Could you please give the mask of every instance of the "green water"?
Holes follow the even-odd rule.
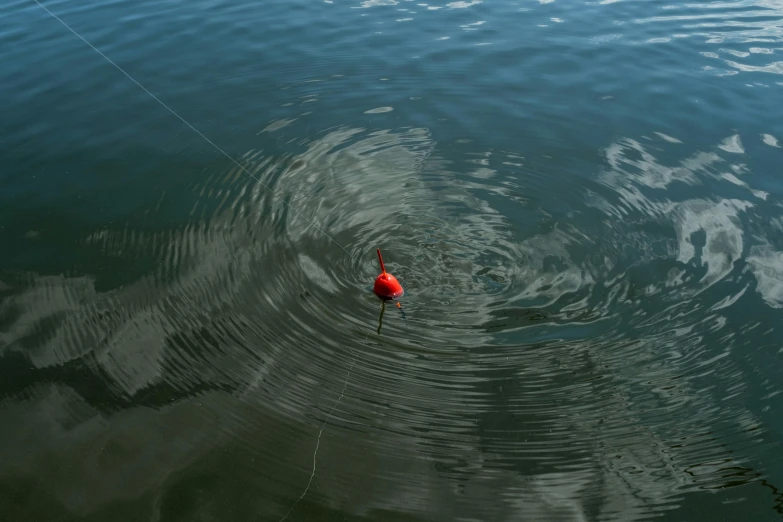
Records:
[[[465,1],[431,4],[393,0],[230,2],[10,0],[0,6],[0,521],[242,521],[779,520],[783,514],[782,327],[783,289],[783,5],[773,1],[669,3],[663,2]],[[401,310],[387,305],[379,334],[380,302],[372,293],[377,247],[405,289]]]

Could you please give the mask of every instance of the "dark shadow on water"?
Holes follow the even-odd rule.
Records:
[[[385,312],[386,302],[382,301],[381,311],[380,312],[377,333],[379,336],[382,328],[382,326],[383,316]]]
[[[379,320],[378,325],[377,334],[380,335],[382,327],[383,317],[385,313],[386,301],[384,300],[382,304],[379,316]],[[397,303],[396,306],[400,311],[402,319],[405,320],[406,316],[405,312],[402,307],[400,303]]]

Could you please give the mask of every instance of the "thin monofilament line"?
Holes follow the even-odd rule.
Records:
[[[97,53],[134,83],[167,110],[243,171],[267,189],[270,193],[275,194],[274,190],[248,170],[220,147],[165,103],[116,63],[80,34],[58,16],[37,0],[31,0]],[[309,222],[312,226],[345,252],[350,256],[350,252],[331,236],[316,224],[314,220],[308,218],[290,205],[287,201],[283,200],[283,204],[296,214]]]
[[[321,437],[325,428],[333,413],[343,398],[351,373],[356,361],[356,355],[354,352],[352,363],[348,370],[340,395],[333,405],[329,413],[323,422],[319,431],[317,438],[316,446],[313,455],[313,464],[310,476],[306,486],[303,492],[291,506],[284,516],[280,520],[279,522],[284,522],[293,511],[301,500],[305,497],[308,492],[316,472],[316,459],[318,450],[320,446]],[[365,339],[369,337],[369,332]]]
[[[64,21],[37,0],[31,0],[97,53],[145,92],[178,119],[243,171],[267,189],[270,193],[275,194],[274,190],[242,165],[215,143],[160,99],[132,76]],[[335,401],[327,416],[322,424],[317,437],[316,446],[313,455],[313,464],[310,476],[305,489],[280,521],[284,521],[294,510],[298,504],[307,494],[314,478],[316,470],[316,460],[322,434],[334,412],[343,399],[351,373],[356,361],[356,353],[348,370],[340,395]],[[308,218],[285,201],[282,201],[290,210],[307,221],[317,230],[350,256],[350,252],[325,231],[316,224],[314,220]]]

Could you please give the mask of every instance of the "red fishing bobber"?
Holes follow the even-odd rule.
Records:
[[[378,247],[377,253],[382,273],[376,278],[373,288],[375,294],[384,301],[397,299],[403,295],[404,291],[400,284],[394,276],[386,272],[381,253]]]

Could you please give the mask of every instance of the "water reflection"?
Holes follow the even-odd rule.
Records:
[[[308,481],[318,436],[318,463],[311,492],[293,512],[304,519],[333,509],[361,515],[386,511],[424,517],[435,512],[447,518],[645,519],[676,507],[683,493],[747,483],[759,476],[749,448],[771,444],[764,412],[751,410],[742,399],[755,385],[772,395],[780,392],[777,381],[750,378],[747,363],[765,355],[759,349],[779,334],[775,315],[748,317],[735,311],[760,295],[771,311],[783,304],[783,254],[778,239],[783,217],[742,162],[742,137],[735,136],[669,166],[658,160],[654,151],[683,141],[666,134],[647,146],[642,137],[621,139],[605,148],[606,169],[594,179],[574,177],[581,189],[562,193],[566,202],[538,197],[558,190],[517,152],[481,151],[461,142],[462,158],[445,157],[427,129],[377,130],[343,127],[303,142],[303,151],[276,157],[252,150],[241,161],[261,182],[234,168],[208,177],[193,188],[192,222],[180,228],[143,231],[128,227],[95,231],[83,240],[108,256],[153,258],[155,270],[127,286],[99,292],[91,276],[4,275],[1,338],[5,365],[17,380],[4,380],[1,423],[17,426],[0,447],[7,475],[29,477],[69,513],[109,513],[124,498],[150,497],[148,509],[160,518],[169,510],[217,514],[226,507],[202,498],[176,499],[180,489],[228,487],[202,470],[229,467],[245,489],[266,492],[263,501],[242,498],[243,510],[283,515]],[[389,313],[373,325],[379,304],[368,288],[376,273],[374,247],[388,251],[389,267],[405,285],[407,318]],[[70,463],[67,481],[46,462]],[[709,184],[717,196],[695,195],[690,188]],[[346,250],[335,248],[311,222],[316,222]],[[514,220],[520,213],[532,217],[524,227]],[[220,465],[214,452],[229,452]]]
[[[240,161],[260,182],[183,137],[145,95],[67,35],[21,3],[9,4],[0,21],[7,65],[0,73],[6,108],[2,150],[11,168],[0,230],[30,211],[35,216],[4,252],[15,271],[0,270],[0,401],[0,473],[0,512],[23,505],[30,520],[267,520],[413,519],[430,520],[616,520],[766,517],[783,512],[780,453],[780,309],[783,305],[783,257],[779,128],[769,79],[779,72],[781,9],[776,2],[717,2],[659,5],[604,1],[579,6],[545,0],[524,5],[468,1],[421,4],[391,0],[299,5],[119,3],[54,8],[223,146],[246,152]],[[374,248],[383,247],[406,290],[403,313],[385,313],[369,287],[377,273]],[[140,211],[108,212],[115,202],[148,205]],[[56,214],[53,226],[40,216],[69,205],[80,209]],[[69,251],[80,250],[91,262],[73,262]],[[61,240],[65,246],[17,255]]]

